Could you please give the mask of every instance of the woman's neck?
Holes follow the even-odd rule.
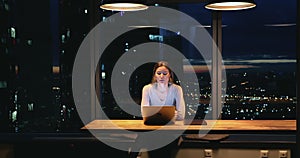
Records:
[[[157,89],[160,91],[166,91],[168,88],[168,83],[157,83]]]

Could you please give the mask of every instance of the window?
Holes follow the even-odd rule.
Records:
[[[148,43],[158,43],[152,50],[156,50],[157,59],[164,59],[164,50],[169,49],[180,53],[184,57],[176,59],[178,75],[188,77],[195,71],[197,80],[190,82],[185,82],[177,78],[177,82],[183,86],[186,100],[191,101],[193,104],[187,104],[187,116],[195,114],[199,117],[207,116],[212,117],[214,108],[221,108],[221,119],[296,119],[296,64],[296,25],[297,0],[267,2],[269,1],[257,0],[257,7],[248,10],[236,11],[225,11],[217,14],[204,8],[204,3],[190,4],[164,4],[160,6],[174,9],[192,18],[202,25],[188,26],[186,30],[192,36],[184,37],[182,31],[176,31],[156,26],[127,26],[132,29],[114,39],[105,50],[99,61],[94,61],[96,66],[95,86],[98,98],[104,111],[113,119],[141,119],[123,111],[112,94],[111,80],[114,67],[122,55],[136,51],[140,51],[140,45]],[[82,123],[75,106],[72,89],[72,74],[74,61],[80,45],[89,33],[99,22],[116,24],[117,20],[109,17],[116,13],[121,19],[126,13],[100,10],[99,5],[95,2],[82,0],[76,1],[64,0],[60,1],[30,2],[12,1],[0,1],[0,16],[1,20],[0,33],[0,116],[0,132],[61,132],[80,131]],[[205,29],[209,35],[214,36],[215,26],[220,27],[219,36],[222,61],[225,67],[226,81],[219,77],[211,76],[208,71],[211,67],[206,62],[203,56],[191,41],[196,38],[200,30]],[[149,62],[138,66],[127,63],[134,70],[131,75],[125,72],[121,74],[129,79],[129,89],[130,99],[139,104],[141,97],[141,89],[146,83],[150,82],[153,63]],[[227,91],[224,96],[211,94],[216,90]],[[210,104],[211,100],[223,101],[223,106]],[[226,82],[226,88],[221,90],[219,84],[211,84],[216,81],[222,84]],[[91,107],[90,112],[95,112],[95,117],[99,116],[95,107]],[[180,19],[182,24],[186,24],[185,18],[173,17]],[[216,25],[213,20],[221,20],[221,24]],[[127,105],[126,100],[123,105]]]
[[[296,1],[292,1],[286,2],[276,1],[276,4],[266,1],[257,1],[257,7],[255,8],[239,12],[222,12],[223,24],[223,59],[226,66],[227,84],[227,96],[222,115],[223,119],[296,119],[296,35]],[[272,10],[275,12],[267,12],[264,10]]]

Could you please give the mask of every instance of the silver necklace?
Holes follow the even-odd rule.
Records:
[[[159,92],[157,93],[160,100],[161,101],[165,101],[165,100],[167,96],[167,90],[163,91],[156,90]]]

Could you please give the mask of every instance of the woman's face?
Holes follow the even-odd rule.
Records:
[[[155,72],[155,76],[157,83],[163,83],[167,84],[169,82],[170,74],[169,70],[164,66],[160,66],[162,67],[158,67]]]

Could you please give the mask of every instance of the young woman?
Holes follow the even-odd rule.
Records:
[[[178,120],[183,120],[185,116],[185,101],[184,101],[182,88],[178,85],[174,83],[174,75],[172,71],[168,66],[168,63],[164,61],[159,61],[161,62],[156,63],[153,70],[153,75],[151,83],[144,86],[142,91],[142,95],[141,106],[154,106],[173,105],[176,107],[175,114],[175,119]]]

